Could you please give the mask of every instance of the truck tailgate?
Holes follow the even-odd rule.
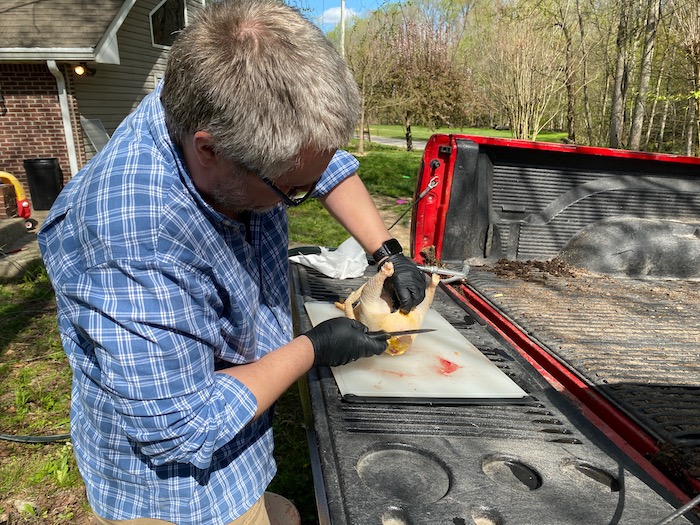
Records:
[[[512,346],[452,296],[454,290],[440,289],[432,307],[530,395],[528,402],[456,405],[389,403],[354,403],[343,400],[329,368],[312,370],[302,391],[308,401],[306,413],[320,518],[320,523],[406,525],[464,524],[493,525],[522,524],[542,525],[591,524],[655,524],[672,512],[680,497],[671,484],[662,483],[626,455],[567,398],[549,384]],[[309,300],[334,301],[347,296],[364,278],[339,281],[325,277],[311,269],[293,264],[295,322],[299,333],[311,327],[302,304]],[[677,523],[692,523],[682,517]],[[367,275],[377,270],[370,266]]]

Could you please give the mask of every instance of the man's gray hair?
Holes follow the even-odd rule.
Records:
[[[359,93],[351,72],[332,44],[319,29],[294,9],[275,0],[231,0],[209,5],[195,21],[180,33],[170,51],[161,98],[169,131],[176,143],[183,145],[196,131],[204,130],[213,137],[215,152],[244,169],[273,179],[295,166],[300,149],[307,147],[318,152],[328,151],[345,146],[354,131],[359,115]]]

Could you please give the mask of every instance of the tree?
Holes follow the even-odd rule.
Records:
[[[388,96],[388,87],[396,83],[396,79],[392,76],[395,70],[393,66],[394,58],[391,51],[394,32],[392,17],[383,11],[377,11],[365,19],[357,19],[349,30],[346,45],[346,59],[353,73],[361,94],[361,110],[359,128],[360,129],[358,151],[361,155],[364,151],[364,131],[370,112],[376,112],[389,107],[400,105],[405,102],[399,97]]]
[[[521,18],[512,15],[518,8],[517,4],[500,10],[496,24],[490,40],[484,44],[485,66],[482,72],[481,81],[488,86],[493,103],[505,110],[508,116],[514,138],[536,140],[537,135],[551,120],[556,112],[548,110],[555,94],[564,88],[565,60],[560,45],[551,29],[545,29],[531,17]]]
[[[583,95],[583,106],[584,118],[586,126],[586,133],[588,144],[593,144],[593,139],[592,124],[591,119],[590,100],[588,90],[588,47],[586,39],[586,31],[584,21],[584,14],[580,0],[575,0],[576,4],[576,10],[579,34],[579,47],[581,59],[581,80]]]
[[[610,121],[609,144],[611,148],[622,148],[622,137],[625,120],[625,113],[630,72],[630,58],[633,41],[634,0],[621,0],[620,5],[617,38],[617,51],[615,67],[613,95],[612,101]]]
[[[397,92],[402,93],[405,103],[402,108],[408,150],[412,150],[412,139],[411,124],[416,122],[434,129],[442,125],[450,126],[456,120],[461,118],[470,98],[470,81],[468,71],[461,58],[460,45],[472,6],[471,0],[444,2],[440,0],[425,0],[416,4],[406,4],[401,9],[401,21],[393,49],[396,59]]]
[[[673,18],[679,45],[685,53],[692,73],[690,91],[688,98],[692,108],[689,114],[693,116],[689,121],[685,153],[689,155],[693,155],[693,146],[694,138],[697,138],[700,147],[700,2],[696,0],[676,0]],[[692,130],[694,126],[697,137],[693,138]]]
[[[459,47],[472,0],[445,2],[441,0],[426,0],[413,4],[390,4],[372,13],[363,21],[358,21],[352,29],[347,54],[347,58],[363,95],[363,114],[399,114],[406,131],[407,149],[412,150],[411,125],[415,122],[433,127],[451,124],[465,108],[468,97],[468,73],[459,57]]]
[[[661,0],[648,0],[647,7],[644,44],[640,63],[638,87],[634,109],[631,120],[629,144],[628,149],[639,150],[641,141],[642,132],[646,110],[646,103],[652,71],[652,63],[656,39],[656,33],[657,27],[661,14]]]
[[[564,63],[563,79],[566,98],[565,125],[568,141],[572,143],[576,142],[576,112],[577,80],[579,67],[585,58],[576,56],[576,51],[580,50],[575,42],[575,16],[576,12],[574,0],[537,0],[530,11],[525,11],[522,16],[530,18],[540,13],[546,28],[550,25],[561,32],[563,39],[564,55],[563,53]]]
[[[510,125],[515,138],[536,139],[541,129],[554,123],[565,128],[569,139],[593,145],[652,149],[677,153],[697,153],[700,136],[700,8],[699,0],[416,0],[387,4],[352,24],[346,55],[363,95],[363,119],[378,119],[388,123],[403,122],[409,148],[412,140],[411,126],[417,123],[433,127],[449,124],[486,125]]]

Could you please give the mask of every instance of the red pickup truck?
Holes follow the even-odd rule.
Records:
[[[517,386],[524,396],[421,396],[344,395],[332,370],[312,370],[303,388],[320,522],[335,524],[432,525],[524,525],[700,523],[697,497],[700,485],[700,159],[459,135],[434,135],[426,146],[416,188],[410,251],[417,262],[438,272],[467,274],[464,279],[441,284],[432,308],[467,344]],[[364,278],[339,281],[293,264],[295,320],[300,331],[311,327],[305,303],[341,300],[377,269],[370,267]]]

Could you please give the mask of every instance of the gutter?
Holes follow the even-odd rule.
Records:
[[[42,60],[79,61],[90,61],[94,60],[95,54],[94,49],[90,47],[80,48],[49,48],[0,48],[0,61],[31,61]]]
[[[137,0],[125,0],[95,48],[94,53],[94,62],[100,63],[120,65],[120,57],[117,38],[117,33],[126,19]]]
[[[74,176],[78,171],[78,166],[77,155],[73,132],[73,127],[71,121],[71,115],[65,85],[65,79],[54,60],[47,60],[47,65],[50,71],[56,79],[58,96],[61,109],[61,113],[65,138],[68,154],[71,176]]]

